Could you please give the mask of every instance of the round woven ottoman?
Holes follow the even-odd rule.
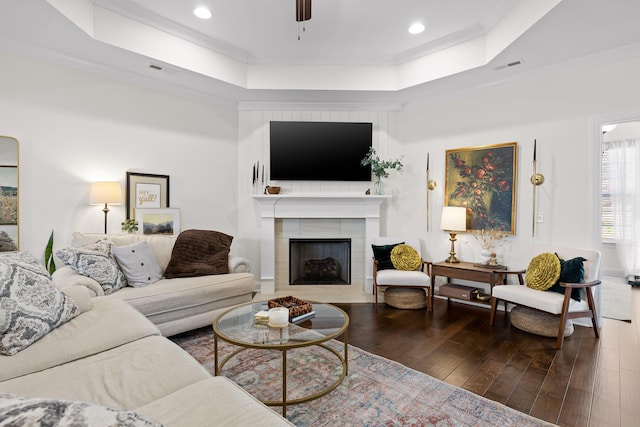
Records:
[[[511,324],[518,329],[534,334],[549,337],[557,337],[560,318],[549,313],[522,306],[515,306],[510,313]],[[564,337],[570,336],[574,331],[574,327],[572,321],[568,320],[565,326]]]
[[[392,307],[400,309],[421,309],[427,307],[427,299],[425,289],[420,288],[387,287],[384,293],[384,299],[386,304]]]

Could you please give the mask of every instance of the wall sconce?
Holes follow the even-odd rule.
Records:
[[[426,173],[427,189],[431,191],[436,188],[436,182],[430,179],[429,153],[427,153]],[[427,191],[426,198],[426,205],[427,227],[427,231],[430,231],[430,196],[429,191]]]
[[[536,187],[544,183],[544,175],[537,173],[536,166],[537,168],[537,141],[538,140],[534,139],[533,162],[533,174],[530,179],[533,187],[532,210],[532,237],[535,237],[536,219],[536,194],[537,196]]]
[[[90,187],[90,205],[100,205],[104,204],[103,213],[104,211],[104,233],[107,234],[107,215],[109,211],[108,204],[115,205],[122,204],[122,194],[120,182],[93,182]]]
[[[454,244],[457,232],[466,231],[466,223],[467,216],[465,207],[448,206],[444,206],[442,211],[441,224],[440,228],[445,231],[449,232],[450,236],[451,246],[449,257],[444,261],[450,263],[457,263],[461,262],[457,259]]]

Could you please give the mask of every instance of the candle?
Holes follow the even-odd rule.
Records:
[[[265,181],[264,176],[264,163],[262,166],[262,183],[266,182]]]
[[[536,149],[537,141],[538,140],[534,139],[534,146],[533,157],[533,161],[536,161]]]
[[[254,162],[253,166],[252,177],[252,183],[255,184],[256,180],[256,166]]]
[[[269,309],[268,313],[269,321],[269,325],[275,327],[283,327],[288,325],[289,313],[289,309],[282,307],[277,307]]]

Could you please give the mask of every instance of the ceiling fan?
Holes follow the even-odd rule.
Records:
[[[296,0],[296,21],[300,22],[302,21],[311,20],[311,0]]]

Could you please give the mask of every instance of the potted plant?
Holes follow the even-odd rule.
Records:
[[[132,234],[138,231],[138,221],[137,221],[133,219],[127,219],[121,223],[121,227],[122,231],[126,231],[127,233]]]
[[[371,165],[372,173],[375,177],[374,184],[374,194],[384,194],[384,183],[383,179],[388,177],[390,171],[395,170],[401,172],[403,167],[402,156],[394,160],[381,160],[373,147],[370,147],[369,151],[361,161],[361,165],[365,166],[367,165]]]

